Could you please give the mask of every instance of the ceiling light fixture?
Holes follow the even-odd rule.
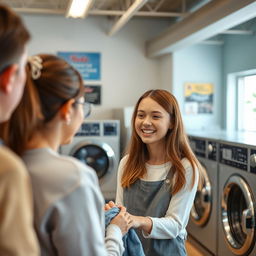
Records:
[[[66,17],[77,18],[85,18],[89,11],[93,3],[93,0],[70,0],[69,3],[69,5],[67,9]]]

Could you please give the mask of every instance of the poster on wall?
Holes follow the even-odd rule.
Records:
[[[76,68],[80,73],[84,81],[85,80],[100,80],[101,78],[101,72],[100,67],[101,57],[100,53],[77,52],[57,52],[58,56],[64,59]]]
[[[101,86],[99,85],[86,85],[85,88],[85,101],[91,103],[91,104],[100,105],[101,103]]]
[[[185,83],[185,103],[184,101],[185,107],[185,114],[189,115],[194,114],[212,114],[213,112],[213,103],[214,89],[213,84],[209,83]]]

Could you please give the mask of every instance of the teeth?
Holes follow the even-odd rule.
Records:
[[[143,133],[151,134],[155,132],[152,130],[143,130],[142,129]]]

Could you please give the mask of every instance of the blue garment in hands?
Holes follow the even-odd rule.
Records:
[[[125,251],[123,255],[124,256],[145,256],[142,245],[134,229],[130,229],[124,237],[123,235],[123,240]],[[116,207],[114,207],[107,211],[105,211],[105,226],[107,227],[112,219],[119,213],[120,209]]]

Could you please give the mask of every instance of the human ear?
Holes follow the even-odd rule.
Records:
[[[15,78],[16,73],[18,69],[18,65],[16,64],[15,64],[8,66],[0,75],[0,88],[4,93],[8,94],[13,90],[14,84],[13,82]]]
[[[66,103],[65,102],[62,106],[60,110],[61,117],[66,123],[68,126],[71,122],[72,106],[73,105],[75,101],[74,99],[72,99],[68,100]]]

